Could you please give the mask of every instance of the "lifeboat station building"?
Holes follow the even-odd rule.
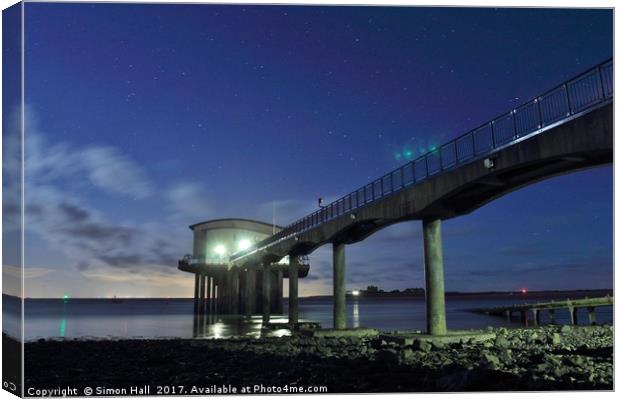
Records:
[[[263,320],[268,322],[270,314],[284,314],[283,297],[283,279],[289,279],[289,256],[284,257],[276,263],[264,264],[246,264],[242,267],[233,264],[228,260],[231,254],[244,250],[281,231],[281,227],[254,220],[229,218],[206,221],[189,226],[193,233],[193,254],[185,256],[178,264],[179,270],[195,274],[194,297],[194,312],[199,315],[212,314],[245,315],[249,316],[259,313],[263,313]],[[307,277],[309,266],[304,256],[296,259],[298,274],[294,279],[294,298],[289,298],[289,308],[294,305],[294,309],[289,309],[289,322],[296,323],[298,315],[297,304],[297,277]]]

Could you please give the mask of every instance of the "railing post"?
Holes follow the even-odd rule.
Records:
[[[566,116],[570,116],[572,113],[572,109],[569,92],[567,84],[565,84],[563,85],[566,96],[566,100],[568,111]]]
[[[601,68],[600,65],[597,68],[597,73],[599,78],[600,90],[600,95],[599,97],[602,101],[605,97],[605,93],[603,81]]]
[[[542,112],[540,104],[541,97],[538,97],[538,98],[534,100],[536,104],[538,116],[539,123],[537,124],[538,129],[542,128],[544,124],[543,121]]]

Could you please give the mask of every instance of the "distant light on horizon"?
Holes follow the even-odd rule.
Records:
[[[360,295],[360,291],[358,290],[353,290],[352,293],[353,296],[358,296]]]
[[[528,290],[526,289],[528,288],[523,288],[519,291],[523,294],[526,294]]]

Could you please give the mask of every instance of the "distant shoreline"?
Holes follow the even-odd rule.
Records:
[[[499,298],[503,297],[510,298],[528,298],[532,299],[538,297],[551,296],[573,296],[577,295],[592,296],[598,296],[613,295],[613,289],[591,289],[569,290],[558,290],[528,291],[526,294],[519,291],[493,291],[471,292],[446,292],[446,297],[451,298]],[[115,298],[101,297],[71,297],[70,300],[117,300],[121,301],[126,300],[184,300],[193,301],[193,297],[173,297],[169,298],[165,297],[119,297]],[[370,295],[362,295],[358,297],[348,296],[348,299],[392,299],[415,298],[424,298],[424,295],[415,295],[400,293],[383,292]],[[333,299],[332,295],[316,295],[314,296],[305,296],[299,298],[306,300],[318,300]],[[40,298],[34,297],[26,297],[25,300],[61,300],[65,299],[61,297],[56,298],[44,297]],[[16,300],[21,300],[16,296],[3,294],[3,299]]]

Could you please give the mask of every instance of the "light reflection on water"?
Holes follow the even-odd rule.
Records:
[[[193,318],[193,338],[223,338],[233,336],[240,336],[256,338],[267,336],[279,337],[281,336],[290,335],[290,331],[284,326],[288,321],[287,317],[280,315],[273,316],[270,320],[271,324],[283,324],[282,328],[275,327],[263,329],[262,316],[229,316],[208,314],[206,315],[200,315]]]
[[[359,300],[355,299],[353,301],[353,318],[352,316],[353,322],[353,328],[357,328],[360,327],[359,307]]]
[[[41,338],[174,338],[221,338],[233,336],[259,337],[264,336],[278,336],[290,334],[286,328],[263,329],[260,314],[249,318],[237,316],[208,315],[200,318],[193,318],[193,300],[165,300],[159,299],[110,301],[112,300],[72,299],[65,303],[61,300],[26,300],[25,340]],[[397,330],[425,330],[425,303],[423,298],[359,298],[347,302],[347,325],[353,327],[370,327],[386,331]],[[463,311],[463,309],[507,305],[521,302],[519,298],[487,299],[472,298],[460,299],[446,298],[448,327],[452,329],[483,328],[487,326],[521,326],[517,317],[510,321],[505,318],[487,316]],[[318,322],[324,327],[331,327],[333,310],[331,299],[302,299],[300,301],[300,321]],[[19,336],[19,312],[12,313],[8,310],[5,314],[3,330],[12,336]],[[596,315],[598,323],[611,323],[613,318],[612,308],[597,308]],[[568,312],[558,311],[555,318],[559,324],[568,324]],[[272,315],[271,323],[287,323],[286,315]],[[580,324],[587,324],[587,311],[579,311],[578,316]],[[543,324],[549,321],[546,313],[542,313]],[[533,302],[543,301],[542,297]]]

